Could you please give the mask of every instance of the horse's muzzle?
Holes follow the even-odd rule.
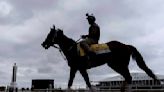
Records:
[[[47,43],[46,45],[44,41],[41,45],[43,48],[47,49],[51,46],[48,46]]]

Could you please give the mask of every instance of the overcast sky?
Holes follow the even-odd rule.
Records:
[[[17,83],[19,87],[31,87],[31,79],[54,79],[56,87],[63,87],[67,85],[69,74],[69,68],[59,52],[59,51],[51,47],[50,49],[46,50],[41,47],[41,43],[43,42],[50,30],[50,28],[54,23],[57,28],[63,29],[65,34],[69,37],[71,37],[75,40],[79,39],[80,35],[88,33],[89,26],[87,22],[85,14],[88,13],[93,13],[97,19],[96,22],[100,26],[101,32],[100,43],[107,42],[107,41],[116,40],[120,41],[124,43],[133,45],[140,51],[144,58],[146,63],[155,73],[160,74],[164,74],[164,19],[164,0],[0,0],[0,85],[9,85],[11,81],[12,69],[13,64],[17,63],[18,67],[17,78]],[[88,71],[91,81],[95,81],[103,79],[117,73],[110,68],[109,69],[106,65],[89,70]],[[77,87],[85,84],[84,80],[78,72],[73,85]],[[129,66],[131,72],[135,72],[137,71],[142,72],[133,60]]]

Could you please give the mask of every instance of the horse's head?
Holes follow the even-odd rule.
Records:
[[[41,45],[46,49],[50,48],[49,47],[54,45],[55,44],[59,44],[60,40],[61,39],[63,35],[63,31],[60,29],[55,29],[55,26],[53,26],[53,29],[52,27],[48,35],[47,36],[47,37],[43,43]]]

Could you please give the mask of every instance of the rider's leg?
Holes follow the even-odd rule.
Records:
[[[81,40],[80,45],[88,55],[92,57],[93,56],[96,54],[90,49],[90,45],[92,44],[96,44],[95,43],[92,39],[86,39],[82,41]]]
[[[84,40],[80,42],[80,46],[83,48],[86,53],[91,52],[90,46],[89,45],[87,41],[85,40]]]

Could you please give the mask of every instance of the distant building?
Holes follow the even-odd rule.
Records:
[[[132,79],[132,89],[164,89],[164,83],[163,85],[164,81],[164,75],[158,75],[157,73],[157,76],[161,82],[162,83],[156,82],[151,78],[147,75],[145,74],[147,73],[131,73]],[[99,83],[95,86],[99,89],[120,89],[122,84],[123,84],[124,80],[124,78],[120,75],[112,77],[111,77],[97,82]]]
[[[8,86],[7,90],[8,88],[9,92],[13,92],[16,91],[17,87],[16,79],[17,77],[17,71],[18,67],[17,67],[16,63],[14,63],[12,72],[12,76],[10,86]]]
[[[50,89],[54,88],[54,80],[52,79],[33,79],[32,82],[31,88],[34,89]]]
[[[6,89],[6,87],[4,86],[0,86],[0,91],[5,91]]]

